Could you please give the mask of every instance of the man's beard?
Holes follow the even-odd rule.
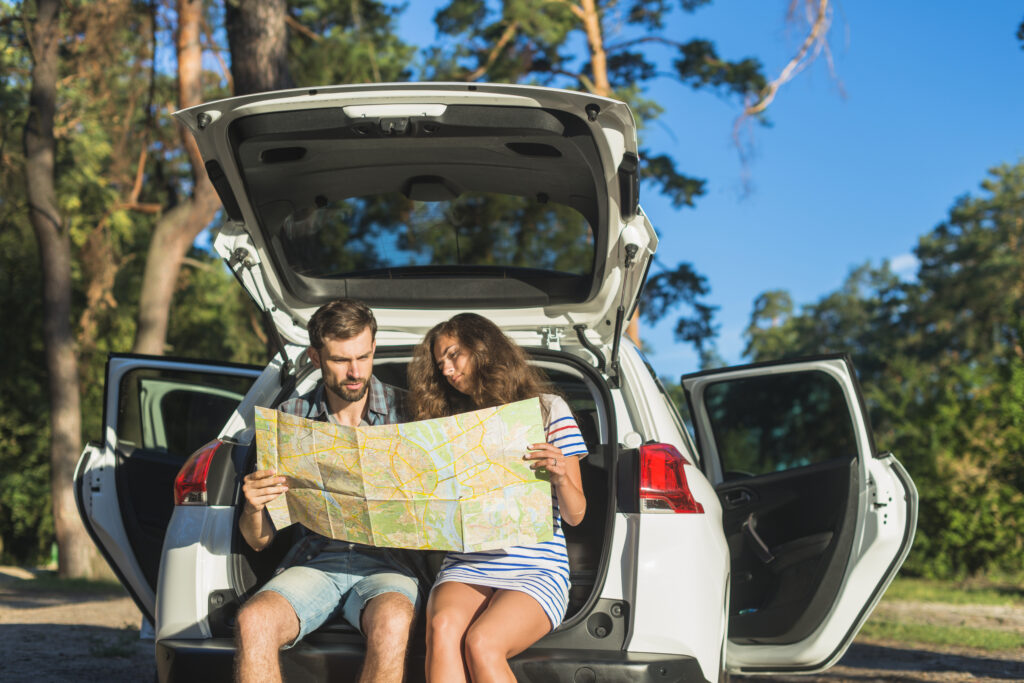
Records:
[[[348,402],[355,402],[361,400],[367,392],[369,384],[368,380],[364,380],[360,388],[356,390],[350,390],[340,383],[333,385],[326,385],[329,390],[337,396]]]

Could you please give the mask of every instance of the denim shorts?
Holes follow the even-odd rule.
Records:
[[[360,621],[362,611],[368,601],[384,593],[394,592],[407,596],[414,610],[418,610],[420,600],[418,582],[409,570],[396,562],[389,551],[344,543],[333,542],[310,559],[300,558],[303,563],[285,568],[264,585],[259,592],[270,590],[279,594],[291,604],[299,620],[299,633],[296,640],[284,647],[290,648],[309,633],[340,614],[353,626],[362,633]]]

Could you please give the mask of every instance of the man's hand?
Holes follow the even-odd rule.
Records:
[[[243,478],[243,491],[245,502],[239,521],[239,528],[247,543],[255,550],[259,551],[265,548],[272,540],[275,534],[274,526],[266,510],[266,505],[289,489],[285,484],[285,477],[277,475],[273,469],[253,472]]]
[[[253,513],[262,511],[267,504],[288,490],[285,477],[277,475],[275,469],[257,471],[245,476],[243,480],[243,492],[247,506],[246,512]]]

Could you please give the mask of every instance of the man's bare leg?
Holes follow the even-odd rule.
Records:
[[[282,681],[279,654],[281,647],[293,641],[299,635],[299,623],[297,615],[289,602],[281,595],[273,591],[265,591],[257,594],[245,604],[238,614],[236,634],[236,650],[235,673],[238,683],[277,682]]]
[[[413,605],[405,595],[395,592],[388,592],[373,598],[364,607],[361,618],[362,629],[367,639],[367,652],[360,678],[361,683],[400,683],[404,675],[407,653],[414,617]]]

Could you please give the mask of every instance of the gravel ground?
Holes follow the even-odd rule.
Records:
[[[19,584],[33,575],[21,569],[0,567],[0,681],[11,682],[63,683],[67,681],[154,681],[153,641],[139,639],[140,612],[124,593],[109,594],[25,591]],[[941,681],[945,682],[1024,681],[1024,652],[995,652],[958,648],[923,647],[858,638],[841,661],[829,671],[818,675],[775,677],[732,677],[735,682],[811,683],[816,681],[895,682]],[[1024,607],[955,606],[893,601],[880,604],[879,609],[890,616],[954,625],[964,625],[1024,632]]]
[[[30,681],[53,683],[72,681],[155,681],[153,642],[139,639],[141,615],[134,603],[125,593],[50,593],[20,590],[19,583],[33,576],[25,570],[2,567],[0,571],[0,680],[5,682]]]

